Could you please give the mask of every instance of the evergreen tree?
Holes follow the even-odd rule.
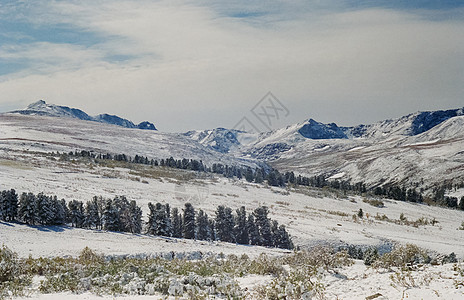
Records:
[[[172,228],[172,236],[177,238],[181,238],[183,236],[182,231],[183,228],[182,223],[182,216],[179,214],[178,209],[179,208],[173,208],[171,213],[172,217],[171,216]]]
[[[215,227],[217,238],[217,239],[221,241],[230,242],[231,240],[230,236],[232,233],[230,228],[228,228],[228,223],[226,213],[226,209],[223,205],[219,205],[216,210]]]
[[[247,223],[247,228],[249,239],[249,244],[254,245],[259,245],[261,240],[260,234],[255,222],[255,220],[253,214],[249,214],[248,216]]]
[[[259,245],[268,246],[272,246],[272,241],[271,226],[270,221],[268,217],[268,208],[265,206],[261,206],[256,209],[253,213],[255,220],[256,227],[258,228],[260,238]]]
[[[183,217],[183,237],[189,239],[194,239],[195,237],[195,212],[193,206],[189,203],[185,203],[185,205]]]
[[[248,167],[245,172],[245,177],[246,181],[251,182],[253,181],[253,172],[251,168],[249,167]]]
[[[235,232],[235,239],[237,243],[242,244],[247,244],[249,243],[249,239],[247,225],[247,218],[246,211],[244,206],[243,206],[236,210]]]
[[[71,200],[68,204],[70,219],[70,221],[73,227],[81,228],[83,225],[85,218],[83,206],[82,202],[75,200]]]
[[[37,194],[37,212],[38,222],[43,225],[49,225],[53,223],[54,223],[55,216],[50,198],[42,193]]]
[[[132,200],[129,205],[129,207],[127,211],[129,212],[129,219],[127,220],[128,232],[135,233],[141,233],[142,229],[142,211],[140,207],[138,206],[134,200]]]
[[[255,183],[261,184],[262,182],[263,184],[264,178],[264,173],[261,169],[257,169],[255,173],[254,179]]]
[[[166,236],[172,236],[173,232],[173,228],[171,220],[171,209],[169,204],[167,202],[165,205],[165,211],[166,229]]]
[[[110,199],[106,201],[103,213],[103,229],[109,231],[119,231],[120,227],[119,212],[117,208],[113,203],[114,202]]]
[[[52,205],[54,213],[54,219],[53,224],[58,225],[62,225],[66,223],[66,214],[65,209],[62,204],[62,201],[58,200],[56,196],[54,196],[52,200]]]
[[[462,196],[460,200],[459,207],[460,210],[464,210],[464,196]]]
[[[198,240],[210,240],[211,236],[209,230],[209,223],[207,214],[202,210],[200,209],[198,213],[198,215],[196,219],[196,235]]]
[[[22,193],[20,197],[19,203],[19,207],[18,216],[19,220],[29,225],[33,225],[35,224],[37,220],[37,216],[36,214],[37,210],[37,206],[36,199],[35,195],[31,193]]]
[[[17,196],[15,189],[10,189],[12,190],[5,190],[0,193],[0,219],[1,219],[8,222],[12,222],[16,219],[18,212],[18,194]]]
[[[100,214],[98,206],[97,198],[96,196],[91,200],[86,202],[85,207],[85,217],[84,226],[88,228],[94,228],[96,229],[101,228],[101,222]]]
[[[293,249],[294,247],[293,243],[287,231],[286,230],[285,225],[280,225],[279,228],[275,246],[279,248],[288,249]]]

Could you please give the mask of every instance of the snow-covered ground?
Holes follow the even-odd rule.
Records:
[[[192,151],[191,145],[182,138],[176,139],[170,136],[117,128],[121,133],[115,135],[113,126],[90,123],[70,134],[69,122],[61,127],[59,121],[53,121],[49,128],[40,127],[51,118],[41,118],[35,123],[17,124],[29,117],[15,116],[16,125],[12,127],[11,120],[0,119],[0,190],[13,188],[20,192],[46,193],[70,200],[88,201],[95,195],[110,197],[125,195],[130,200],[136,200],[146,214],[148,202],[168,203],[173,207],[182,208],[185,202],[191,202],[196,209],[202,209],[213,217],[217,205],[227,205],[234,209],[244,205],[249,212],[261,205],[270,207],[270,217],[286,225],[296,244],[303,248],[322,243],[337,245],[383,245],[387,247],[395,243],[412,243],[430,251],[446,254],[454,252],[460,259],[464,258],[464,230],[458,230],[464,220],[464,212],[425,205],[385,200],[382,208],[372,206],[359,196],[343,196],[325,190],[299,189],[282,189],[214,176],[158,167],[132,165],[130,169],[122,165],[106,166],[88,161],[63,161],[45,154],[51,151],[65,152],[78,149],[98,149],[114,153],[138,153],[155,157],[166,157],[174,148],[179,157],[195,154],[208,160],[235,161],[218,153]],[[104,254],[127,255],[153,255],[170,252],[194,253],[199,251],[203,253],[246,254],[256,256],[263,252],[273,255],[282,255],[285,251],[260,247],[246,246],[217,242],[207,242],[57,227],[33,227],[16,224],[0,223],[0,241],[23,257],[76,255],[86,246]],[[428,267],[411,273],[415,281],[410,287],[392,286],[391,272],[379,273],[358,263],[340,271],[340,275],[326,275],[323,281],[326,285],[326,294],[329,299],[362,299],[380,292],[386,299],[410,298],[415,299],[460,299],[464,298],[462,287],[456,289],[453,282],[460,277],[451,269],[452,265]],[[435,219],[439,223],[415,227],[392,222],[399,219],[402,213],[409,221]],[[93,299],[97,296],[86,294],[80,295],[59,294],[36,296],[40,299]],[[266,278],[248,278],[241,284],[254,286],[253,282],[265,282]],[[360,209],[364,211],[364,219],[352,218]],[[387,216],[390,221],[375,219],[376,214]],[[355,155],[369,148],[358,148],[349,155]],[[82,124],[82,121],[70,120],[72,124]],[[103,126],[104,130],[97,134],[98,126]],[[427,147],[416,151],[427,151]],[[143,146],[139,152],[138,143]]]

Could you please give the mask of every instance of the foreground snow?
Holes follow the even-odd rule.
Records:
[[[456,300],[464,298],[464,278],[454,270],[455,265],[451,264],[436,266],[426,266],[408,272],[394,271],[379,271],[365,266],[362,261],[356,261],[354,265],[342,269],[336,274],[326,274],[321,281],[326,287],[322,295],[314,298],[333,299],[432,299],[439,299]],[[135,299],[139,300],[148,299],[189,299],[185,297],[175,297],[163,295],[148,296],[144,295],[95,295],[90,293],[76,294],[71,293],[41,294],[32,289],[27,297],[16,297],[11,299],[24,300],[28,299],[49,300],[58,300],[65,299],[74,300]],[[248,299],[253,299],[252,293],[257,286],[269,284],[272,280],[272,276],[250,275],[236,279],[242,289],[246,289],[251,292],[243,296]],[[41,278],[35,278],[34,282],[38,282]]]

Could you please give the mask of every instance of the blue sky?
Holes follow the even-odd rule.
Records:
[[[39,99],[52,103],[78,107],[92,114],[106,112],[130,118],[136,122],[148,120],[164,131],[182,131],[218,127],[233,127],[269,91],[273,92],[290,111],[289,116],[275,127],[298,122],[309,118],[346,125],[352,125],[396,117],[415,111],[462,107],[464,90],[464,1],[356,1],[352,0],[240,1],[201,1],[173,0],[167,1],[127,0],[73,1],[46,0],[42,1],[0,1],[0,112],[20,108]]]

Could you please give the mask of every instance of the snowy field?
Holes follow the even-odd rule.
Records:
[[[411,243],[437,254],[455,253],[459,259],[464,259],[464,230],[458,230],[464,220],[464,211],[454,210],[383,199],[384,207],[374,207],[361,196],[346,196],[325,190],[272,188],[239,180],[207,175],[196,175],[186,171],[136,165],[129,168],[122,165],[107,166],[86,161],[61,161],[46,154],[52,151],[65,151],[88,148],[90,144],[115,153],[133,153],[136,149],[120,135],[116,143],[109,138],[94,144],[89,137],[81,140],[62,132],[63,143],[58,143],[56,134],[48,133],[37,124],[37,128],[29,130],[27,140],[10,140],[17,133],[15,128],[0,127],[0,186],[0,190],[14,188],[18,193],[29,192],[56,195],[59,199],[88,201],[94,196],[112,197],[123,194],[130,200],[136,200],[146,216],[148,202],[168,203],[173,207],[183,208],[184,202],[191,202],[196,209],[202,209],[213,217],[217,205],[226,205],[234,209],[244,205],[249,213],[262,204],[270,207],[270,217],[286,225],[296,245],[305,248],[320,244],[337,246],[350,245],[366,246],[373,245],[387,250],[397,243]],[[0,223],[0,241],[22,257],[37,257],[76,256],[85,246],[107,255],[158,255],[173,251],[194,259],[196,253],[246,254],[253,258],[264,252],[272,256],[287,255],[288,251],[252,246],[243,246],[227,243],[198,241],[60,227],[34,227],[16,224]],[[463,286],[454,284],[463,281],[462,275],[453,270],[452,263],[441,266],[425,266],[407,273],[405,281],[399,283],[392,279],[394,272],[380,272],[366,267],[360,260],[355,265],[342,268],[337,274],[323,274],[322,282],[326,285],[325,294],[328,299],[365,299],[378,293],[382,295],[371,299],[464,299]],[[65,293],[38,296],[33,290],[30,296],[35,299],[116,299],[112,297],[85,294],[76,295]],[[271,278],[264,276],[249,276],[238,279],[240,286],[249,288],[269,282]],[[167,137],[161,135],[153,141],[144,143],[145,155],[161,152],[164,158],[170,150],[157,145],[157,150],[150,150],[150,143],[156,144]],[[425,224],[415,226],[398,223],[401,213],[410,223],[418,220],[437,221],[435,225]],[[219,154],[203,153],[197,157],[213,161],[222,159]],[[125,296],[120,299],[155,299],[147,296]],[[360,209],[364,210],[364,218],[352,218]],[[193,155],[182,150],[178,154]],[[55,122],[53,129],[57,129],[59,124]]]

